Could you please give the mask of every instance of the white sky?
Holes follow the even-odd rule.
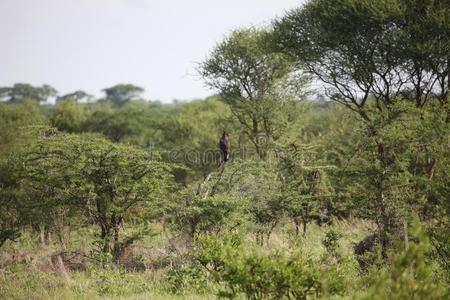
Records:
[[[9,86],[18,82],[29,83],[35,85],[50,84],[63,94],[80,89],[97,96],[101,95],[100,90],[118,83],[131,83],[146,88],[146,98],[168,102],[174,99],[189,100],[195,98],[202,98],[214,93],[205,87],[201,79],[196,74],[195,69],[196,63],[202,61],[217,42],[221,41],[232,29],[254,25],[269,24],[273,18],[283,15],[285,11],[301,5],[302,0],[147,0],[0,0],[0,86]]]

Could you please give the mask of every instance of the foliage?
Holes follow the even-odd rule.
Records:
[[[227,235],[220,240],[213,236],[204,235],[196,239],[194,259],[206,269],[215,281],[225,284],[226,289],[219,292],[220,297],[234,298],[242,293],[250,299],[285,298],[306,299],[320,294],[320,285],[316,271],[313,265],[300,257],[295,256],[287,257],[281,254],[260,255],[245,248],[237,235]]]
[[[155,148],[165,151],[163,157],[168,160],[182,164],[186,166],[191,170],[191,174],[185,174],[184,179],[180,173],[180,178],[186,184],[190,182],[188,175],[190,175],[196,179],[203,178],[216,169],[220,161],[220,155],[217,144],[219,135],[225,130],[229,131],[234,137],[234,132],[238,133],[239,127],[231,119],[230,111],[226,106],[215,97],[210,97],[203,101],[195,100],[182,106],[177,113],[163,120],[156,125],[162,136],[154,143]],[[232,145],[236,148],[236,155],[239,155],[238,150],[239,145],[237,143]],[[238,141],[238,135],[236,134],[235,140]]]
[[[259,157],[265,159],[270,148],[272,141],[278,130],[275,118],[287,107],[291,107],[291,98],[287,95],[281,96],[280,91],[288,77],[293,71],[292,65],[284,54],[272,51],[270,44],[270,31],[252,28],[233,31],[223,42],[217,45],[207,60],[200,65],[199,71],[208,85],[218,91],[222,99],[229,107],[234,117],[241,125],[243,130],[253,144]],[[305,78],[294,81],[300,86],[305,83]]]
[[[412,244],[400,254],[396,256],[390,268],[384,272],[381,276],[377,276],[376,282],[369,290],[364,299],[446,299],[449,295],[449,290],[435,281],[432,269],[428,266],[429,262],[427,256],[429,249],[429,245],[428,241],[420,232],[416,232],[419,242]]]
[[[17,169],[13,171],[15,178],[11,185],[23,191],[23,195],[17,196],[16,205],[26,214],[30,221],[45,220],[52,222],[56,218],[48,219],[49,214],[61,214],[61,209],[69,213],[74,212],[77,217],[76,210],[85,210],[86,218],[91,218],[101,229],[102,248],[105,253],[110,251],[110,240],[114,239],[114,251],[117,256],[123,247],[137,238],[130,237],[119,244],[119,231],[124,221],[131,213],[132,208],[142,218],[153,216],[155,208],[160,201],[159,197],[170,187],[170,173],[169,166],[157,160],[154,154],[123,145],[117,145],[100,138],[92,136],[81,136],[61,134],[51,129],[40,130],[41,139],[20,154],[18,159],[15,163]],[[30,203],[35,203],[36,210],[27,209]],[[30,217],[29,213],[35,213],[36,217]],[[62,221],[68,223],[67,218]]]
[[[97,132],[101,133],[115,143],[136,139],[143,132],[146,125],[150,125],[144,110],[138,106],[127,106],[116,110],[106,109],[101,107],[93,109],[88,115],[83,127],[85,131]]]
[[[54,114],[52,116],[52,125],[56,128],[61,131],[72,132],[79,132],[82,128],[83,124],[85,121],[85,115],[83,107],[78,104],[75,100],[64,100],[66,101],[59,102],[56,106]]]
[[[56,102],[66,101],[68,100],[72,100],[77,102],[82,101],[88,101],[92,100],[93,96],[81,90],[77,90],[77,91],[60,96],[59,95],[56,99]]]
[[[406,95],[419,107],[423,107],[430,99],[436,98],[443,104],[447,102],[448,83],[445,79],[448,73],[449,29],[448,22],[442,23],[444,19],[448,20],[450,11],[444,1],[411,1],[389,0],[367,1],[342,0],[338,1],[318,0],[309,2],[303,7],[292,11],[275,23],[276,41],[279,48],[297,58],[303,66],[325,84],[325,93],[332,99],[359,113],[365,120],[371,120],[365,104],[373,103],[371,97],[375,98],[375,106],[378,111],[388,109],[390,105]]]
[[[166,284],[166,289],[170,292],[174,294],[185,293],[190,290],[200,294],[202,294],[208,291],[208,287],[210,283],[205,273],[197,267],[189,265],[181,265],[181,266],[167,270],[166,277],[165,276]]]
[[[103,89],[106,95],[105,100],[111,103],[115,107],[121,107],[125,104],[130,101],[137,100],[142,100],[141,95],[144,91],[144,89],[140,87],[130,84],[118,84],[111,87]]]
[[[332,228],[331,228],[325,233],[325,237],[322,241],[322,243],[326,250],[328,254],[332,255],[333,257],[340,258],[339,249],[339,241],[342,237],[342,235],[338,232]]]
[[[28,142],[31,137],[27,135],[27,127],[35,125],[45,125],[49,124],[49,121],[36,103],[32,101],[26,101],[21,103],[7,104],[0,104],[0,158],[3,158],[23,147]]]
[[[244,212],[246,203],[245,199],[227,195],[221,194],[209,196],[200,195],[192,191],[181,195],[180,202],[169,208],[166,214],[167,220],[176,228],[180,231],[186,233],[191,240],[198,232],[213,232],[218,233],[221,231],[238,227],[245,222],[245,217]]]
[[[39,102],[45,102],[51,97],[56,96],[57,92],[54,88],[48,85],[44,85],[41,87],[35,87],[29,84],[23,83],[17,83],[12,87],[0,87],[0,101],[7,101],[13,103],[22,102],[28,100]]]
[[[325,173],[334,167],[329,165],[314,165],[310,162],[320,163],[321,161],[313,147],[309,145],[297,145],[293,143],[286,147],[278,149],[279,163],[279,167],[282,180],[283,208],[295,224],[296,234],[299,235],[299,226],[303,223],[303,233],[306,232],[307,226],[313,219],[317,219],[320,224],[328,222],[330,217],[333,212],[333,205],[331,202],[331,197],[333,189]]]

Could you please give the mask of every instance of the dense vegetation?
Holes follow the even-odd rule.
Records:
[[[445,299],[450,296],[450,152],[450,2],[446,0],[312,0],[274,21],[270,27],[235,30],[212,50],[198,71],[217,96],[185,103],[163,104],[142,99],[143,88],[124,83],[104,89],[105,97],[97,100],[81,90],[63,96],[47,84],[41,87],[22,84],[0,88],[0,285],[0,299],[122,298],[132,297],[151,298],[346,299]],[[224,129],[231,134],[232,159],[223,164],[217,143]],[[57,98],[54,105],[45,103],[51,97]]]

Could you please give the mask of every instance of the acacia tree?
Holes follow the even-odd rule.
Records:
[[[77,91],[60,96],[57,97],[56,100],[58,102],[70,100],[73,100],[77,102],[82,101],[84,100],[88,102],[93,99],[93,96],[89,94],[82,90],[77,90]]]
[[[260,158],[265,160],[276,130],[275,116],[284,101],[291,100],[285,97],[280,97],[280,88],[281,84],[293,71],[292,65],[286,55],[272,51],[271,38],[271,31],[252,28],[233,31],[227,38],[216,46],[210,55],[200,66],[199,71],[208,86],[218,91],[224,102],[228,104],[234,117],[239,121],[245,133],[253,144]]]
[[[21,159],[16,171],[19,190],[27,192],[18,200],[18,205],[24,208],[33,207],[36,215],[41,215],[40,219],[46,219],[56,210],[65,207],[79,217],[82,211],[85,218],[97,224],[100,230],[101,247],[103,252],[112,254],[117,258],[125,247],[137,239],[139,235],[120,239],[121,227],[126,220],[133,215],[134,219],[141,220],[153,215],[157,203],[161,203],[161,196],[170,186],[171,176],[168,164],[161,162],[151,153],[128,146],[115,144],[105,139],[91,136],[84,136],[61,134],[52,129],[46,129],[41,131],[39,140],[20,155]]]
[[[246,219],[250,221],[249,225],[251,230],[255,235],[257,242],[261,244],[269,240],[272,233],[275,228],[280,222],[284,214],[282,196],[279,177],[274,164],[269,161],[260,161],[248,160],[246,161],[236,161],[230,164],[219,177],[211,190],[218,194],[233,196],[241,201],[242,209],[242,216],[240,220],[243,223]]]
[[[130,101],[137,100],[142,100],[142,96],[141,96],[144,91],[141,87],[130,84],[118,84],[111,87],[103,89],[103,92],[105,92],[106,96],[105,100],[112,103],[114,107],[121,107]]]
[[[281,192],[283,196],[283,208],[288,216],[294,223],[296,235],[298,236],[300,229],[301,224],[305,235],[309,223],[316,219],[320,225],[329,221],[329,218],[333,213],[332,195],[334,191],[326,175],[326,171],[334,167],[327,164],[319,156],[313,146],[309,145],[300,145],[292,144],[280,150],[278,166],[280,176],[282,181]]]
[[[401,55],[404,59],[404,65],[405,73],[408,77],[410,83],[408,87],[411,91],[417,107],[423,107],[429,99],[437,99],[443,107],[447,106],[447,113],[450,113],[450,109],[448,101],[450,82],[450,4],[449,0],[428,0],[424,1],[416,0],[398,0],[399,4],[403,8],[399,29],[402,34],[403,43],[400,45]],[[450,116],[448,114],[447,123]]]
[[[21,83],[17,83],[10,87],[0,87],[0,101],[7,101],[12,103],[21,102],[25,100],[33,100],[39,102],[43,102],[47,101],[51,97],[56,96],[57,92],[54,88],[49,85],[45,85],[45,84],[41,87],[36,87],[29,84]]]
[[[325,93],[332,99],[359,113],[367,121],[371,120],[367,105],[373,97],[377,111],[386,109],[399,98],[406,96],[416,103],[416,107],[421,107],[431,98],[438,98],[444,105],[448,96],[450,28],[448,20],[450,16],[448,1],[427,1],[385,0],[371,1],[341,0],[337,1],[321,0],[311,0],[303,7],[292,11],[275,23],[276,41],[278,47],[299,60],[300,64],[325,84]]]
[[[432,178],[438,161],[445,162],[437,159],[436,150],[441,146],[433,144],[431,137],[436,135],[429,127],[428,135],[419,135],[417,131],[404,130],[417,127],[424,118],[426,104],[431,102],[440,103],[440,109],[448,114],[449,66],[450,8],[448,1],[364,0],[311,0],[305,6],[290,12],[275,24],[275,42],[277,47],[297,60],[298,64],[324,83],[325,91],[329,98],[358,113],[363,121],[361,142],[352,157],[365,156],[365,163],[361,163],[353,175],[362,197],[372,200],[361,205],[377,223],[384,256],[393,236],[398,235],[402,221],[407,227],[408,217],[405,213],[411,200],[407,194],[420,195],[429,201],[435,201],[419,188],[419,182]],[[429,157],[426,165],[421,166],[411,158],[410,148],[417,149]],[[445,118],[443,114],[435,113],[436,128],[440,128]],[[413,103],[423,113],[419,113],[402,102]],[[443,136],[441,131],[436,139],[442,141]],[[419,167],[429,171],[417,172]],[[406,244],[407,228],[404,233]],[[434,109],[432,104],[429,109]],[[422,177],[417,177],[420,172]]]

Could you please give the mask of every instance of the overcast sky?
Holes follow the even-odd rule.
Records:
[[[201,79],[196,75],[195,68],[196,64],[204,59],[217,42],[233,29],[255,25],[269,24],[272,19],[301,4],[301,0],[146,0],[0,0],[0,86],[9,86],[18,82],[30,83],[34,85],[51,84],[62,94],[81,89],[97,96],[101,95],[101,89],[120,83],[131,83],[146,88],[146,98],[168,102],[174,99],[189,100],[195,98],[203,98],[213,93],[205,87]]]

